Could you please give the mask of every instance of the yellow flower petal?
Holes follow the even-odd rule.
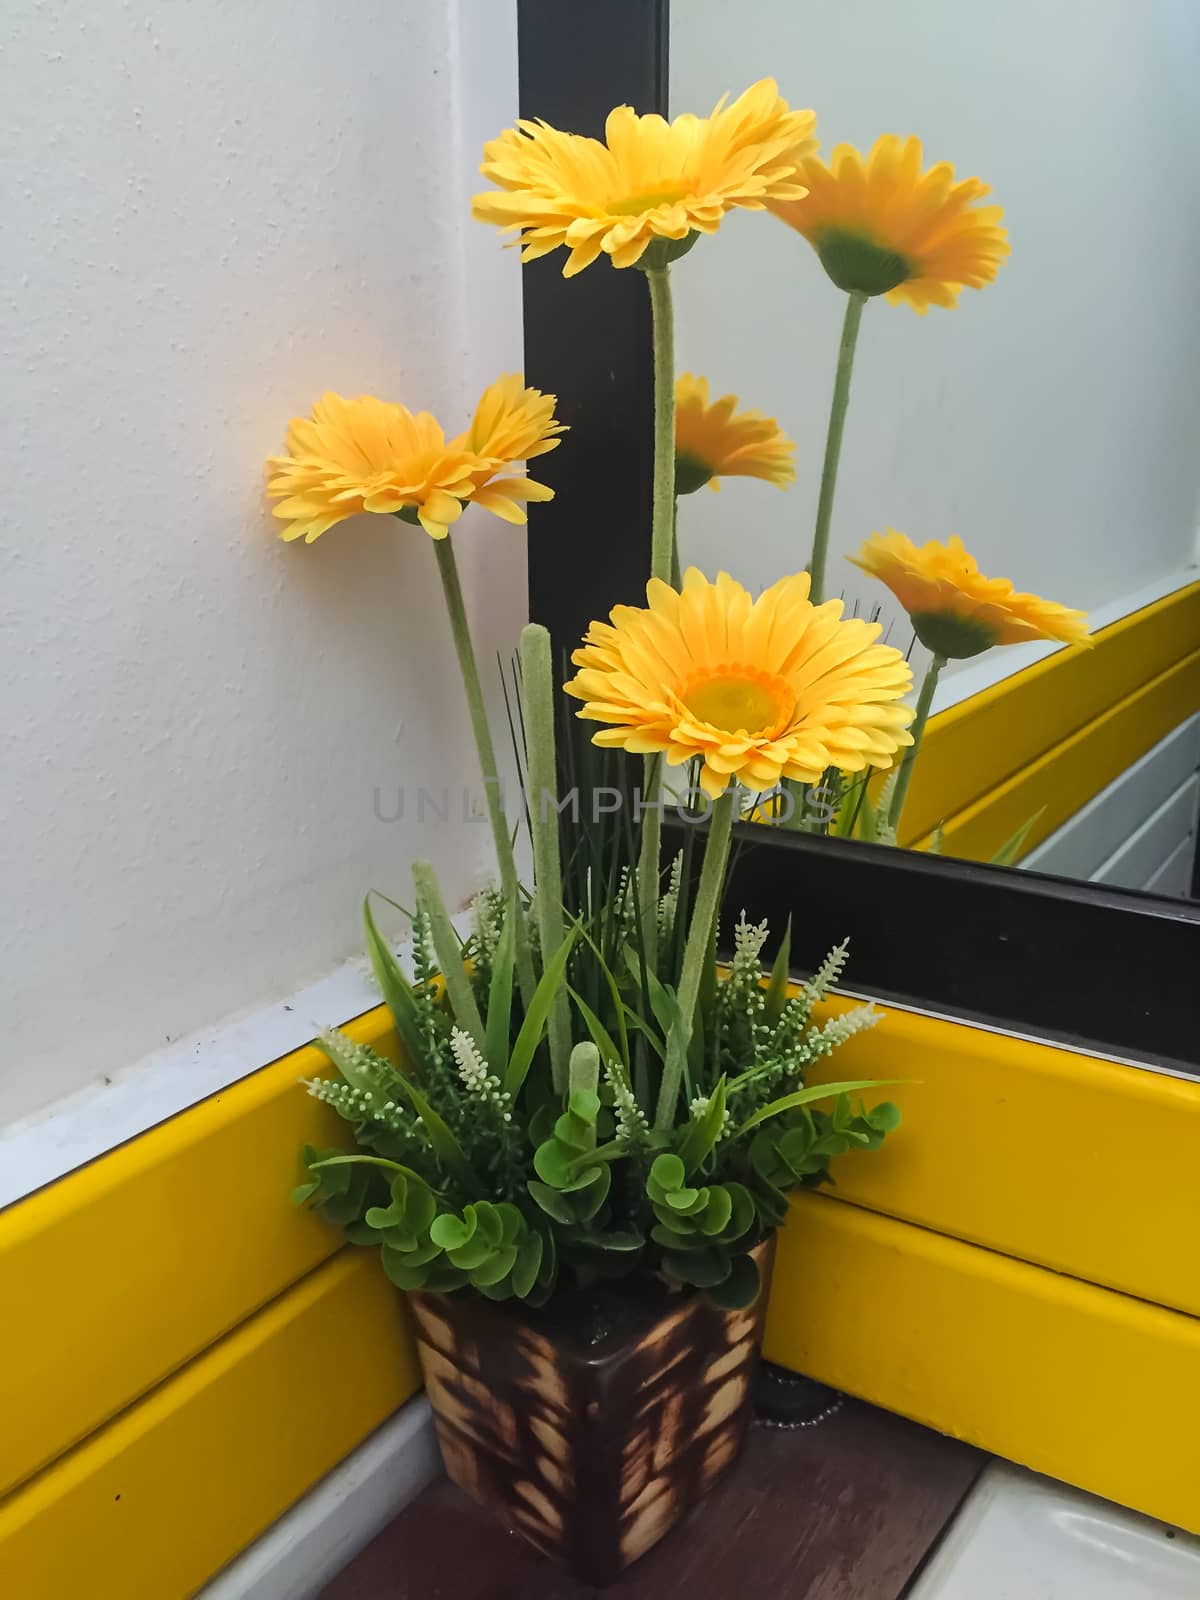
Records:
[[[638,116],[628,105],[615,108],[607,117],[604,141],[563,132],[545,123],[523,120],[484,147],[483,175],[498,187],[474,197],[473,215],[520,237],[523,259],[533,259],[561,246],[568,251],[563,275],[575,276],[605,252],[616,267],[635,266],[656,239],[680,241],[693,232],[713,232],[731,208],[761,209],[766,200],[797,200],[806,193],[798,171],[805,157],[816,149],[814,112],[789,108],[772,80],[764,78],[730,104],[719,104],[708,119],[685,114],[669,122],[657,115]]]
[[[886,134],[878,140],[865,162],[851,146],[837,146],[827,167],[815,154],[804,157],[797,175],[809,192],[800,200],[767,199],[767,207],[811,242],[831,278],[843,289],[886,295],[890,303],[906,303],[923,315],[931,304],[952,309],[962,287],[980,288],[992,281],[1010,249],[1000,207],[975,203],[991,191],[978,177],[955,181],[953,167],[942,162],[921,173],[921,140]]]
[[[937,654],[962,660],[994,645],[1042,639],[1070,643],[1090,643],[1086,614],[1017,590],[1008,579],[985,578],[957,535],[942,544],[932,540],[919,548],[904,535],[891,529],[871,536],[851,562],[887,585],[910,615],[919,639]]]
[[[776,421],[757,411],[737,412],[737,397],[730,394],[710,403],[707,379],[686,373],[677,380],[675,391],[676,493],[687,494],[705,485],[718,490],[720,477],[737,475],[757,477],[783,488],[795,481],[795,443],[784,435]]]
[[[756,599],[724,572],[713,583],[691,567],[679,592],[656,579],[647,584],[647,608],[617,606],[608,623],[595,622],[572,659],[579,671],[564,689],[583,703],[577,715],[606,725],[593,736],[596,743],[639,752],[662,750],[673,767],[700,757],[700,785],[714,798],[734,779],[755,790],[772,787],[781,774],[814,783],[830,764],[850,770],[889,765],[897,749],[912,743],[906,729],[913,712],[901,702],[913,679],[901,652],[876,643],[879,625],[841,617],[841,601],[812,606],[807,573],[782,580]]]

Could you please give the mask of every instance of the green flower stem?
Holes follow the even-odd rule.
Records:
[[[673,502],[672,525],[672,567],[670,583],[677,590],[682,590],[682,573],[678,542],[678,496],[676,495]]]
[[[862,314],[868,296],[860,292],[851,292],[848,297],[839,350],[827,435],[810,567],[811,581],[810,598],[815,605],[821,603],[824,597],[828,548],[835,492],[856,346]]]
[[[889,809],[888,821],[893,830],[898,828],[917,755],[919,751],[939,677],[948,660],[945,656],[934,654],[926,671],[917,702],[915,716],[912,726],[913,744],[905,753]]]
[[[526,776],[534,862],[535,906],[543,970],[547,967],[565,939],[557,799],[557,774],[551,636],[543,626],[531,623],[523,629],[520,640],[521,685],[526,754]],[[571,1053],[571,1027],[566,988],[563,984],[557,991],[547,1023],[553,1084],[558,1094],[566,1091]]]
[[[426,915],[435,952],[455,1022],[473,1041],[482,1052],[485,1047],[485,1031],[463,960],[461,943],[445,907],[435,871],[428,861],[416,861],[412,869],[419,909]]]
[[[655,1123],[658,1129],[670,1129],[674,1123],[683,1068],[706,963],[711,959],[711,938],[724,887],[735,807],[736,787],[732,783],[713,805],[700,877],[692,910],[677,996],[685,1033],[682,1050],[668,1050],[661,1081]]]
[[[477,663],[469,629],[463,595],[450,536],[433,541],[450,624],[459,663],[484,784],[487,808],[499,867],[501,885],[506,902],[521,906],[513,847],[504,810],[499,773]],[[516,921],[516,965],[520,990],[526,1006],[531,1002],[536,983],[525,918],[518,914]]]
[[[654,376],[654,449],[651,551],[651,576],[671,583],[675,559],[675,401],[673,309],[668,265],[645,270],[652,307]],[[643,769],[643,816],[638,868],[639,918],[648,969],[655,972],[657,965],[657,916],[660,879],[661,811],[657,806],[661,764],[656,756],[646,756]]]
[[[673,308],[668,266],[646,270],[652,309],[654,377],[654,453],[652,511],[651,575],[670,583],[674,534],[675,480],[675,397]]]

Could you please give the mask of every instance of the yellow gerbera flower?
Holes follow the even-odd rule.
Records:
[[[1008,579],[985,577],[958,537],[952,536],[944,545],[932,540],[919,548],[903,534],[892,530],[870,536],[852,562],[887,585],[908,613],[918,638],[937,656],[952,659],[967,659],[994,645],[1039,640],[1090,644],[1085,613],[1026,593],[1017,593]]]
[[[524,476],[506,477],[495,476],[516,461],[526,461],[556,448],[566,427],[554,417],[555,397],[524,386],[521,374],[510,374],[495,381],[481,398],[470,428],[451,443],[450,450],[465,449],[482,463],[471,471],[472,502],[510,522],[520,524],[528,521],[522,503],[550,501],[555,491]]]
[[[797,177],[810,191],[803,201],[769,201],[769,208],[811,242],[829,276],[842,289],[871,296],[885,294],[891,303],[906,303],[923,315],[931,304],[953,308],[963,285],[978,288],[992,281],[1010,249],[1000,207],[976,204],[991,188],[976,177],[955,182],[953,166],[943,162],[921,172],[922,150],[920,139],[885,135],[877,141],[866,161],[849,144],[836,146],[829,168],[816,157],[806,158]]]
[[[707,378],[684,373],[675,385],[676,494],[688,494],[706,485],[718,491],[721,478],[734,475],[758,477],[783,489],[795,481],[795,443],[784,434],[775,420],[755,410],[737,412],[737,397],[729,394],[710,404]]]
[[[889,766],[898,748],[912,743],[906,728],[914,713],[900,701],[911,685],[911,672],[900,651],[877,643],[880,625],[843,617],[840,599],[813,607],[806,573],[782,579],[756,599],[725,572],[712,584],[696,568],[688,568],[680,593],[655,578],[647,584],[648,609],[616,606],[608,623],[594,622],[572,660],[580,670],[565,691],[585,702],[578,716],[611,725],[595,734],[594,743],[638,753],[664,752],[668,763],[677,766],[699,756],[701,787],[714,799],[735,779],[753,791],[769,791],[782,777],[815,783],[830,765],[846,772]]]
[[[358,513],[397,514],[422,526],[435,539],[444,538],[471,498],[509,521],[526,520],[517,500],[549,500],[554,492],[525,478],[495,479],[497,471],[555,446],[562,426],[553,420],[554,398],[522,387],[519,376],[498,379],[481,398],[471,429],[449,443],[434,416],[367,395],[350,400],[330,391],[314,406],[311,418],[294,418],[287,429],[286,455],[269,459],[268,496],[281,500],[272,513],[289,524],[281,537],[312,542],[330,527]]]
[[[473,198],[473,215],[520,236],[523,260],[535,259],[561,246],[571,251],[562,272],[572,277],[605,252],[617,268],[636,265],[654,240],[683,241],[696,234],[716,232],[726,212],[735,207],[761,210],[768,199],[799,201],[806,191],[794,176],[801,159],[815,148],[815,112],[791,110],[771,79],[754,84],[730,105],[720,102],[708,119],[686,114],[669,123],[657,114],[638,116],[629,105],[617,107],[607,117],[604,141],[560,131],[542,121],[523,120],[486,145],[481,173],[499,187]]]

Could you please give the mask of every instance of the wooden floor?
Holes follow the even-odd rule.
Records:
[[[320,1600],[583,1600],[599,1594],[618,1600],[785,1600],[897,1600],[987,1460],[979,1452],[883,1411],[849,1400],[841,1412],[816,1428],[791,1431],[754,1427],[742,1458],[728,1478],[616,1584],[601,1591],[581,1584],[490,1519],[443,1477],[403,1511],[323,1593]]]

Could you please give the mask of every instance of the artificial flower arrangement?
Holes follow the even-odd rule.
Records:
[[[806,1085],[807,1068],[880,1018],[872,1005],[818,1014],[847,959],[840,944],[806,983],[790,984],[788,936],[764,974],[765,926],[720,924],[733,821],[782,787],[898,769],[913,746],[910,667],[871,623],[822,598],[824,555],[854,338],[866,297],[884,292],[923,308],[990,279],[1006,247],[996,212],[972,207],[983,188],[940,167],[922,176],[916,142],[880,141],[867,172],[845,151],[829,173],[815,158],[814,113],[791,110],[768,79],[704,119],[610,114],[603,143],[526,121],[486,146],[483,172],[497,187],[474,200],[475,216],[517,233],[525,260],[565,248],[567,277],[600,261],[645,272],[654,313],[655,429],[651,564],[644,607],[619,606],[588,630],[560,699],[547,631],[531,624],[520,636],[517,743],[534,873],[521,882],[450,532],[469,504],[516,523],[551,491],[516,467],[563,443],[553,398],[505,377],[484,393],[469,428],[449,440],[434,417],[370,397],[324,396],[308,419],[294,420],[268,486],[287,537],[313,540],[357,512],[391,515],[431,536],[474,733],[499,875],[474,901],[472,934],[461,940],[429,865],[414,866],[410,975],[364,905],[366,945],[401,1047],[396,1061],[334,1031],[319,1041],[333,1071],[308,1088],[351,1125],[353,1149],[306,1150],[306,1180],[295,1196],[368,1248],[409,1301],[450,1476],[589,1577],[610,1576],[648,1547],[733,1458],[745,1424],[773,1240],[793,1190],[826,1182],[832,1157],[876,1149],[900,1119],[892,1104],[863,1102],[873,1080]],[[728,575],[678,571],[676,496],[741,472],[790,482],[792,449],[770,420],[709,398],[703,379],[675,378],[669,268],[736,208],[775,211],[807,237],[850,300],[811,570],[784,577],[755,599]],[[893,537],[872,557],[903,599],[921,582],[922,611],[1000,638],[1004,596],[980,579],[981,606],[951,571],[943,595],[932,558]],[[660,807],[666,768],[683,769],[708,814],[670,861],[663,860]],[[587,814],[588,794],[618,763],[636,802],[616,816]],[[566,704],[595,732],[591,744],[572,737]],[[732,932],[732,960],[717,963],[718,931]],[[1053,623],[1008,599],[1027,626]],[[587,1465],[589,1501],[573,1491]]]

